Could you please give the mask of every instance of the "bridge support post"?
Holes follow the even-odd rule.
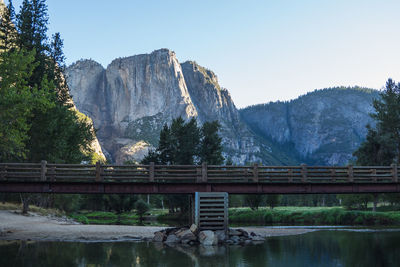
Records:
[[[391,164],[392,169],[391,174],[392,172],[392,178],[393,182],[397,183],[398,181],[398,173],[397,166],[398,168],[397,164]]]
[[[47,165],[47,161],[43,160],[41,162],[41,173],[40,180],[42,181],[46,181]]]
[[[228,227],[228,193],[224,192],[195,192],[194,199],[194,222],[200,230],[223,230],[227,233]]]

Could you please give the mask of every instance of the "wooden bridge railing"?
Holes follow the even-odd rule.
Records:
[[[232,182],[236,183],[243,182],[266,183],[274,182],[285,183],[357,183],[372,182],[381,183],[390,182],[398,183],[398,165],[384,166],[354,166],[350,165],[345,167],[311,166],[304,165],[298,166],[260,166],[256,164],[252,166],[241,166],[191,165],[156,165],[152,163],[148,165],[103,165],[99,163],[92,165],[70,164],[53,164],[43,161],[39,163],[0,163],[0,181],[47,181],[56,182],[60,181],[105,182],[119,182],[123,181],[134,182],[148,182],[169,183],[173,182],[208,183]]]

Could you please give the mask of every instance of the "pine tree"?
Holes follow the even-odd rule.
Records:
[[[222,144],[221,146],[222,138],[218,135],[218,131],[220,126],[217,120],[212,122],[205,122],[201,129],[202,138],[200,148],[200,155],[201,162],[205,162],[209,164],[216,165],[220,165],[224,163],[224,158],[222,155]]]
[[[369,126],[366,140],[353,155],[357,157],[357,164],[362,165],[389,165],[392,163],[400,164],[400,84],[396,84],[392,79],[389,79],[386,84],[386,88],[380,95],[380,99],[374,100],[373,105],[376,112],[370,115],[376,120],[376,129]]]
[[[159,144],[157,150],[157,151],[159,155],[159,163],[162,164],[167,165],[171,163],[171,155],[172,157],[171,151],[172,153],[171,146],[171,136],[170,129],[167,124],[164,124],[163,128],[160,133]]]
[[[58,101],[62,104],[67,106],[72,107],[72,100],[69,93],[69,89],[63,74],[65,70],[65,57],[63,51],[63,41],[61,37],[60,33],[55,33],[52,37],[50,48],[50,56],[52,60],[49,67],[50,71],[49,75],[51,79],[55,81],[57,91],[57,95]]]
[[[0,52],[3,51],[8,51],[12,48],[16,46],[17,38],[17,34],[14,23],[15,17],[15,10],[13,4],[14,3],[10,0],[9,3],[4,9],[1,13],[0,28]]]
[[[49,49],[47,33],[48,27],[48,22],[47,5],[45,4],[45,0],[24,0],[19,13],[16,17],[17,18],[16,23],[18,35],[17,43],[21,49],[22,47],[28,51],[35,51],[35,62],[38,62],[38,65],[35,69],[30,79],[30,86],[40,86],[43,79],[49,77],[48,72],[49,71],[48,64],[49,57],[48,54]]]

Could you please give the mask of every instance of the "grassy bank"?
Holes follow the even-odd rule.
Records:
[[[325,207],[279,207],[272,210],[268,208],[263,208],[254,211],[249,208],[233,208],[229,210],[229,223],[261,223],[266,225],[277,224],[302,225],[400,225],[400,212],[398,211],[375,212],[369,211],[351,211],[338,207],[329,208]]]
[[[145,215],[143,222],[140,222],[139,217],[134,211],[120,214],[117,214],[113,212],[95,211],[83,211],[69,215],[69,217],[81,223],[86,224],[116,225],[138,225],[142,224],[149,225],[160,225],[156,221],[156,217],[166,212],[167,211],[159,210],[155,209]]]

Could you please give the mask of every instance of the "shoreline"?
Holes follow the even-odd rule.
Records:
[[[25,241],[78,242],[125,242],[151,241],[155,233],[169,227],[145,226],[102,225],[88,225],[78,224],[68,219],[38,215],[34,213],[30,213],[26,215],[19,214],[14,211],[6,210],[0,210],[0,240],[9,241],[14,241],[18,240]],[[254,232],[263,237],[284,236],[304,234],[310,232],[317,231],[317,229],[297,228],[276,228],[246,227],[239,227],[249,232]]]

